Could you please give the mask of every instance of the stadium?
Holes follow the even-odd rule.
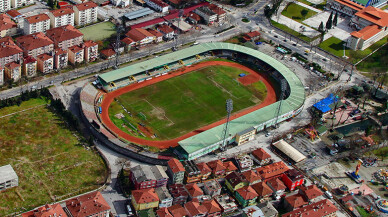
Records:
[[[284,120],[294,117],[302,110],[305,98],[304,88],[299,78],[285,66],[273,58],[253,49],[234,44],[217,42],[200,44],[99,75],[97,79],[105,93],[92,89],[91,85],[85,86],[81,92],[81,106],[84,114],[90,123],[108,138],[119,142],[126,141],[143,146],[153,146],[161,149],[174,147],[174,153],[183,159],[192,160],[218,149],[224,144],[235,143],[239,145],[249,141],[257,133]],[[233,113],[228,123],[227,134],[225,134],[226,114],[224,101],[231,97],[235,103]],[[175,105],[176,120],[169,113],[169,105]],[[160,107],[165,108],[160,116]],[[207,121],[201,122],[201,116]],[[111,112],[116,109],[121,112]],[[182,129],[179,133],[176,129]],[[187,121],[188,117],[192,119]]]

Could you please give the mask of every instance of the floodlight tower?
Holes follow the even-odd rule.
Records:
[[[276,116],[276,120],[274,125],[276,129],[277,128],[279,116],[281,111],[281,107],[283,99],[285,96],[286,87],[287,85],[285,80],[283,78],[281,81],[281,93],[279,99],[279,103],[275,114]]]
[[[227,117],[225,125],[223,131],[223,139],[222,143],[221,150],[225,150],[226,142],[226,138],[228,131],[228,127],[230,119],[231,114],[233,110],[233,103],[232,99],[227,99],[226,101],[226,105]]]
[[[115,62],[114,69],[117,69],[118,67],[119,54],[120,42],[120,35],[123,30],[123,25],[122,27],[121,25],[117,27],[117,32],[116,43],[114,48],[116,53],[115,54]]]

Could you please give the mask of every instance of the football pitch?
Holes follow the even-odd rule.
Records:
[[[164,140],[176,138],[180,136],[207,125],[213,123],[226,117],[225,103],[228,98],[233,99],[233,113],[237,112],[255,105],[261,103],[267,94],[267,89],[263,82],[259,81],[246,85],[239,82],[239,74],[244,73],[248,75],[249,73],[241,69],[233,67],[217,65],[213,65],[159,82],[139,89],[128,92],[116,98],[111,104],[109,108],[109,116],[113,123],[119,128],[130,135],[149,140]]]

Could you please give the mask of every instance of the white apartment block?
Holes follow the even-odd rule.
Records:
[[[88,2],[87,2],[79,4],[73,6],[75,20],[75,24],[78,26],[81,26],[96,22],[97,22],[97,7],[98,7],[96,3],[90,1]]]
[[[70,8],[65,8],[63,9],[59,9],[51,11],[50,12],[48,15],[50,18],[51,29],[52,28],[54,28],[67,25],[71,25],[74,26],[74,11]]]
[[[3,12],[7,12],[5,11],[11,10],[11,0],[0,0],[0,13]]]
[[[217,21],[217,14],[215,13],[207,7],[205,6],[204,6],[197,8],[194,12],[200,16],[200,18],[201,16],[207,25],[211,24]]]
[[[169,9],[169,5],[166,3],[160,0],[144,0],[145,3],[150,7],[159,12],[163,13],[167,13]]]
[[[16,8],[14,9],[18,8],[33,4],[34,4],[34,0],[11,0],[11,4],[12,8]]]
[[[24,19],[23,26],[24,34],[27,35],[39,32],[46,32],[49,28],[50,30],[50,19],[48,15],[46,14],[40,14],[34,16],[28,17]]]

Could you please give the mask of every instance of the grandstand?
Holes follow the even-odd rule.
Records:
[[[193,64],[207,58],[218,57],[235,60],[250,67],[254,67],[266,69],[266,73],[276,81],[280,83],[281,80],[285,80],[287,84],[284,93],[284,97],[279,108],[279,101],[235,119],[229,122],[228,134],[226,141],[229,143],[235,142],[237,134],[253,127],[256,133],[277,123],[293,117],[302,110],[305,98],[304,88],[298,77],[282,64],[275,59],[260,52],[249,48],[234,44],[217,42],[213,43],[204,43],[171,53],[146,61],[134,64],[123,68],[99,75],[98,79],[105,91],[109,92],[136,82],[141,82],[148,79],[168,73],[169,71]],[[185,139],[178,142],[179,146],[174,151],[180,158],[192,160],[211,152],[219,148],[223,141],[221,137],[224,128],[224,124],[220,125]]]

